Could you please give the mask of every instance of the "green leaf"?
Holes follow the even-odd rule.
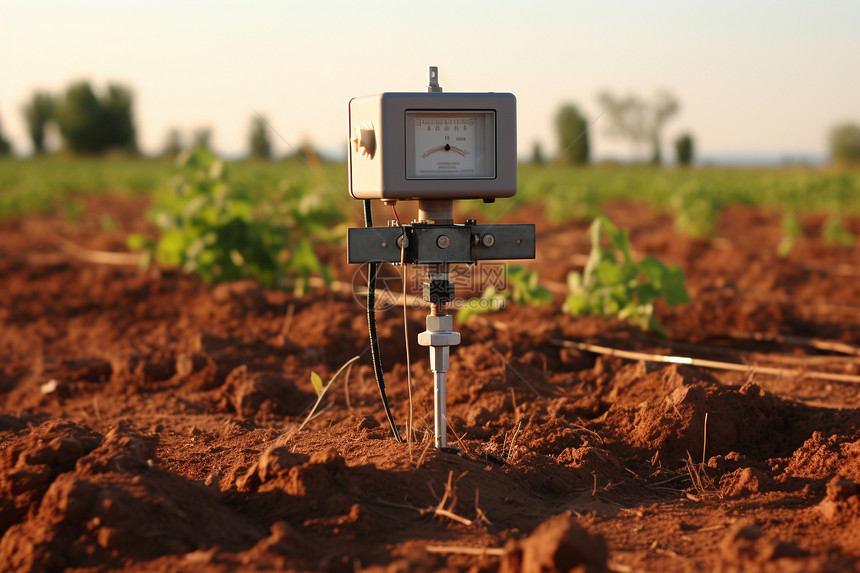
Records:
[[[571,315],[578,316],[590,313],[589,309],[587,296],[583,293],[571,293],[567,297],[563,306],[563,310]]]
[[[322,395],[323,389],[323,384],[321,378],[317,373],[312,371],[310,376],[312,385],[314,390],[318,397]]]
[[[582,275],[575,271],[571,271],[567,276],[567,281],[568,289],[572,292],[578,293],[583,291],[583,284]]]
[[[686,304],[691,302],[690,296],[685,286],[685,275],[682,269],[677,266],[667,268],[664,274],[662,287],[660,295],[670,306],[676,306],[680,304]]]
[[[458,310],[457,317],[458,322],[465,323],[473,316],[486,314],[499,311],[505,308],[505,302],[509,295],[507,291],[498,292],[494,285],[489,285],[483,292],[480,297],[474,297],[467,300],[462,307]]]
[[[127,236],[126,240],[126,244],[129,249],[135,251],[142,250],[146,244],[146,240],[142,234],[136,233],[132,233]]]
[[[666,271],[666,265],[665,265],[655,257],[651,256],[645,258],[638,263],[639,270],[646,275],[646,282],[655,284],[655,286],[659,289]]]
[[[621,284],[627,281],[629,273],[625,272],[624,267],[618,265],[613,262],[606,260],[604,260],[598,265],[596,273],[597,277],[602,284],[609,285]]]
[[[186,249],[186,240],[182,230],[172,230],[163,234],[157,246],[156,252],[158,261],[163,264],[180,264],[183,259],[183,255]]]
[[[588,262],[582,275],[570,273],[567,278],[569,293],[564,304],[564,310],[572,315],[593,314],[617,317],[643,329],[649,328],[663,332],[653,316],[655,299],[662,298],[672,306],[690,301],[689,296],[684,285],[685,277],[679,266],[667,267],[655,257],[648,257],[636,263],[632,257],[632,247],[627,229],[617,229],[607,217],[599,216],[589,228],[592,244]],[[606,249],[600,243],[604,231],[612,244]]]
[[[853,246],[855,238],[853,233],[844,227],[842,219],[839,215],[833,215],[826,220],[822,226],[821,237],[824,242],[830,245],[848,247]]]

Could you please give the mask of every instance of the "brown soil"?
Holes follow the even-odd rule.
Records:
[[[615,320],[567,317],[559,311],[567,272],[580,266],[588,249],[587,224],[538,225],[540,279],[556,289],[556,303],[542,308],[513,308],[460,325],[464,343],[453,350],[448,380],[449,441],[461,450],[449,454],[432,449],[432,387],[426,350],[415,343],[426,312],[409,310],[415,437],[411,444],[397,444],[390,436],[370,366],[364,311],[346,288],[299,297],[243,283],[208,286],[176,272],[87,263],[73,257],[58,234],[90,249],[120,251],[125,231],[150,231],[140,217],[141,201],[88,198],[87,218],[74,224],[50,215],[0,222],[0,493],[0,566],[4,571],[115,570],[144,571],[536,571],[834,571],[860,568],[860,400],[855,379],[860,373],[860,250],[828,246],[817,240],[823,216],[804,217],[805,236],[787,259],[774,255],[781,236],[779,213],[742,207],[726,210],[714,240],[693,240],[675,234],[669,217],[632,203],[606,207],[616,224],[629,228],[636,253],[683,265],[694,302],[680,309],[657,308],[669,338],[646,334]],[[392,308],[380,315],[380,336],[391,404],[401,426],[409,418],[401,309]],[[558,346],[558,338],[646,353],[689,356],[749,365],[742,372],[624,359]],[[332,386],[309,425],[297,432],[315,399],[309,373],[328,378],[355,354],[360,361]],[[353,272],[337,248],[330,253],[341,282],[349,286]],[[534,209],[520,211],[511,221],[543,219]],[[100,214],[109,214],[118,230],[99,229]],[[812,377],[814,373],[842,374],[843,381]],[[759,372],[765,366],[785,369],[781,375]]]

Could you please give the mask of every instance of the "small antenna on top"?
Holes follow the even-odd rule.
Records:
[[[429,79],[428,92],[433,93],[440,93],[443,91],[441,87],[438,82],[438,66],[429,66]]]

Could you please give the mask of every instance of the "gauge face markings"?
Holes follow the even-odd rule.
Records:
[[[445,151],[451,151],[459,154],[464,157],[468,155],[470,152],[466,150],[449,144],[445,144],[428,150],[424,152],[420,157],[425,158],[435,153]]]
[[[474,176],[477,168],[475,156],[475,131],[476,118],[475,114],[459,112],[448,114],[441,113],[431,114],[422,114],[415,117],[415,162],[416,172],[420,175],[463,176]]]

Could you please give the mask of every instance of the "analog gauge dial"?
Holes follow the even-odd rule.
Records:
[[[417,179],[463,179],[492,177],[494,155],[492,131],[493,126],[493,112],[455,112],[407,112],[408,140],[411,149],[407,156],[407,177]]]

